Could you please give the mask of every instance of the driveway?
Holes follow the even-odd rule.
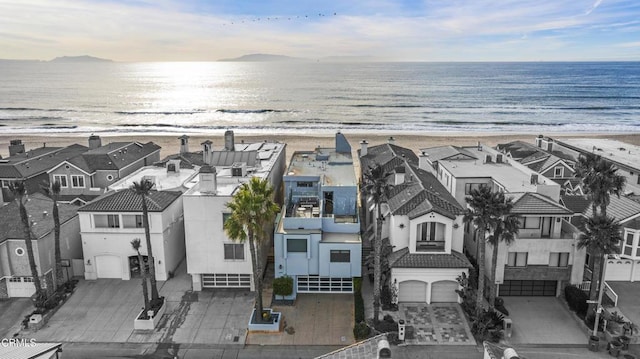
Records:
[[[133,331],[133,320],[143,306],[142,292],[140,280],[100,279],[92,281],[81,280],[73,295],[50,319],[46,326],[34,333],[23,334],[41,341],[98,343],[127,343],[232,344],[243,345],[246,337],[247,319],[252,307],[253,294],[247,291],[192,292],[190,278],[183,263],[173,279],[158,283],[160,295],[165,297],[167,308],[155,331]]]
[[[19,331],[21,322],[25,316],[32,312],[34,308],[30,299],[28,298],[10,298],[6,299],[0,300],[0,338],[9,338],[13,337],[13,334]]]
[[[607,283],[619,297],[617,306],[624,315],[625,316],[634,323],[640,325],[640,299],[640,282],[619,282],[607,281]]]
[[[513,344],[586,344],[587,337],[572,315],[562,304],[559,298],[551,297],[503,297],[505,302],[505,306],[509,312],[509,316],[512,320],[513,333],[511,338],[504,338]]]
[[[399,306],[399,318],[405,320],[407,326],[413,327],[414,339],[406,339],[406,344],[423,345],[477,345],[471,333],[470,328],[459,304],[455,303],[440,303],[436,304],[410,303],[401,303]]]

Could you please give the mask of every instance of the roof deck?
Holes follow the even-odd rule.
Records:
[[[323,186],[354,186],[357,184],[353,162],[351,153],[344,153],[338,152],[333,148],[319,148],[314,151],[298,151],[293,154],[291,160],[286,176],[315,177],[321,177]]]

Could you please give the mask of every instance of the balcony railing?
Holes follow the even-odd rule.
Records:
[[[445,250],[445,241],[417,241],[416,244],[416,251],[419,252],[441,252]]]

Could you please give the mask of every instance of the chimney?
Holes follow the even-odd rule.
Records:
[[[212,146],[213,142],[209,140],[207,140],[200,144],[203,146],[203,162],[205,163],[209,163],[210,161],[210,157],[212,150]]]
[[[552,152],[553,150],[553,140],[550,138],[549,137],[547,144],[547,151]]]
[[[481,145],[480,141],[478,141],[477,148],[478,151],[482,151],[483,149],[482,145]]]
[[[212,167],[208,165],[205,165],[200,168],[199,175],[199,187],[201,193],[211,194],[215,195],[217,191],[217,184],[216,171],[215,167]]]
[[[433,169],[429,164],[428,160],[429,156],[428,155],[425,151],[421,151],[421,153],[419,157],[419,166],[417,166],[421,169],[429,171],[432,171]]]
[[[226,151],[233,151],[235,150],[234,139],[234,132],[231,130],[227,130],[224,135],[225,145],[224,147]]]
[[[386,358],[391,358],[391,352],[389,343],[387,339],[385,338],[386,339],[381,339],[378,341],[377,350],[377,359]]]
[[[188,143],[189,136],[185,135],[183,135],[177,139],[181,140],[180,141],[180,154],[184,154],[189,152]]]
[[[364,139],[360,142],[361,148],[360,156],[366,156],[368,153],[368,142]]]
[[[405,182],[405,177],[406,169],[404,165],[400,165],[402,166],[398,166],[395,170],[394,179],[394,185],[399,185]]]
[[[100,136],[92,134],[89,138],[88,140],[88,144],[90,149],[94,149],[98,148],[102,146]]]
[[[46,218],[48,214],[48,212],[47,211],[43,211],[42,214],[43,214],[43,218]]]
[[[541,148],[542,146],[543,135],[538,135],[538,136],[535,141],[537,147]]]
[[[390,144],[394,144],[395,142],[395,138],[392,136],[391,135],[388,139],[388,143]]]
[[[21,140],[19,139],[15,139],[10,141],[9,150],[9,155],[12,156],[25,152],[25,147]]]

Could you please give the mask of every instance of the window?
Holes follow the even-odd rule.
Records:
[[[222,217],[223,225],[224,225],[229,218],[230,218],[232,214],[230,213],[222,213],[223,219]]]
[[[633,255],[632,253],[633,248],[634,234],[632,233],[627,233],[626,235],[626,239],[624,245],[623,254],[631,256]]]
[[[470,195],[471,191],[473,190],[477,190],[483,185],[485,185],[482,183],[469,183],[465,184],[465,195]]]
[[[566,267],[568,266],[569,254],[568,252],[551,252],[550,255],[549,266],[552,267]]]
[[[297,182],[297,187],[300,187],[309,188],[313,187],[313,182]]]
[[[563,177],[564,175],[564,168],[562,167],[555,167],[554,170],[554,177]]]
[[[64,188],[68,188],[67,177],[66,175],[53,175],[53,182],[59,182],[61,187]]]
[[[540,228],[540,217],[521,217],[520,222],[521,228],[528,229],[535,229]]]
[[[227,260],[244,260],[244,244],[224,244],[224,259]]]
[[[1,182],[2,188],[9,188],[9,185],[10,181],[6,180],[2,180]]]
[[[125,228],[142,228],[144,227],[143,222],[143,216],[141,215],[122,215],[122,227]]]
[[[23,248],[19,247],[18,246],[15,250],[16,255],[21,256],[23,256],[25,252]]]
[[[527,261],[528,253],[526,252],[509,252],[508,255],[508,259],[507,266],[512,267],[524,267],[527,265]]]
[[[119,216],[117,215],[107,215],[107,227],[112,228],[119,228]]]
[[[11,277],[10,279],[9,277],[9,282],[17,283],[22,282],[22,278],[20,277]]]
[[[287,252],[292,253],[306,253],[307,251],[307,240],[303,238],[304,239],[295,239],[291,238],[293,239],[287,239]]]
[[[73,188],[83,188],[85,187],[85,183],[84,176],[82,175],[71,175],[71,183]]]
[[[330,262],[334,262],[349,263],[350,261],[350,251],[348,250],[331,250],[330,253]]]

